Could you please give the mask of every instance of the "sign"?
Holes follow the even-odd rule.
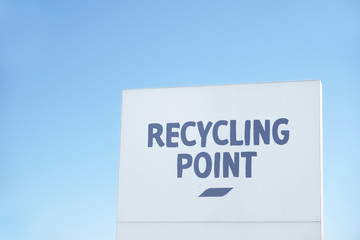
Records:
[[[123,91],[121,129],[117,226],[117,240],[154,239],[158,240],[179,239],[231,239],[254,240],[272,239],[281,240],[322,240],[322,124],[321,81],[299,81],[293,82],[192,87],[128,90]]]

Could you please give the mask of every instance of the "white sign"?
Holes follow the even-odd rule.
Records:
[[[322,240],[322,126],[321,81],[299,81],[293,82],[155,89],[123,90],[117,225],[117,239],[122,240],[217,239],[268,240]]]

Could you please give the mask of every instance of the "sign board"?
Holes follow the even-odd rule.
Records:
[[[117,240],[139,240],[148,239],[165,240],[202,239],[213,240],[217,239],[268,240],[322,240],[322,124],[321,81],[298,81],[290,82],[193,87],[123,90],[121,129],[117,226]]]

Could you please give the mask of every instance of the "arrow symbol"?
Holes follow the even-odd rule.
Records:
[[[198,196],[201,197],[220,197],[224,196],[232,190],[234,188],[210,188],[206,189],[201,195]]]

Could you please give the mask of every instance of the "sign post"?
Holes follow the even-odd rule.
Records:
[[[165,240],[202,239],[213,240],[217,239],[268,240],[319,240],[323,239],[322,226],[322,120],[321,81],[298,81],[290,82],[192,87],[128,90],[123,90],[117,224],[117,240],[139,240],[148,239]]]

